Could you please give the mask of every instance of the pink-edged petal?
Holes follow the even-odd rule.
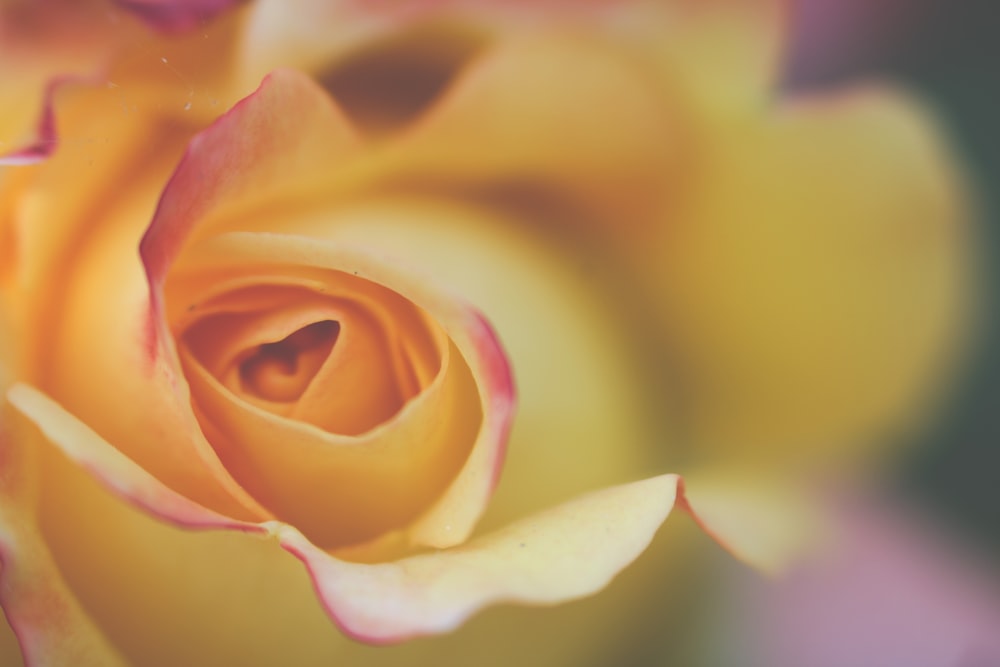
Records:
[[[32,164],[44,160],[55,150],[57,142],[55,119],[53,104],[55,90],[63,80],[58,78],[49,82],[45,87],[40,111],[36,124],[35,137],[28,145],[0,155],[0,165],[23,165]]]
[[[365,642],[384,643],[453,630],[474,612],[488,605],[504,602],[538,605],[555,604],[596,593],[644,550],[674,505],[680,479],[677,475],[664,475],[639,482],[603,489],[520,521],[454,549],[413,556],[391,563],[368,565],[335,560],[311,544],[297,530],[284,525],[274,528],[281,545],[305,563],[326,609],[345,632]]]
[[[37,459],[21,423],[15,426],[6,407],[0,417],[0,606],[16,638],[24,664],[28,667],[69,664],[96,667],[125,665],[123,660],[98,629],[68,588],[52,557],[35,519]]]
[[[769,476],[743,471],[738,472],[709,470],[685,474],[679,505],[691,514],[700,527],[735,557],[764,573],[777,576],[806,553],[815,549],[826,538],[825,517],[815,504],[815,500],[800,487]]]
[[[346,118],[339,112],[325,93],[302,73],[289,70],[279,70],[267,76],[254,93],[243,99],[211,126],[192,139],[183,158],[163,192],[153,219],[141,242],[140,251],[154,298],[154,310],[169,266],[185,244],[195,241],[208,216],[218,216],[227,211],[252,209],[278,192],[289,197],[324,179],[324,169],[356,148],[358,140]]]
[[[242,4],[247,0],[114,0],[115,4],[137,16],[152,28],[165,33],[177,33],[195,29],[203,26],[217,16]]]
[[[37,426],[47,438],[71,460],[85,469],[108,488],[144,510],[162,519],[182,526],[194,528],[225,528],[251,532],[264,532],[255,524],[236,520],[207,508],[169,488],[130,459],[77,418],[37,389],[25,384],[17,384],[8,391],[7,398],[14,407]]]
[[[126,664],[93,624],[67,587],[37,531],[8,532],[6,525],[0,525],[0,605],[18,641],[26,667],[73,664],[82,666],[109,667]],[[5,516],[0,521],[7,524]]]

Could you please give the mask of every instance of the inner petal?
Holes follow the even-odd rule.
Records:
[[[291,402],[297,400],[304,392],[330,354],[340,332],[340,322],[324,319],[301,328],[278,342],[260,344],[256,350],[239,364],[239,374],[243,390],[269,401],[280,402]]]
[[[293,285],[236,285],[188,308],[191,320],[180,328],[180,339],[201,365],[237,398],[280,416],[317,426],[330,433],[359,436],[390,419],[431,382],[440,370],[441,358],[424,313],[406,300],[351,276],[340,276],[340,281],[311,288]]]

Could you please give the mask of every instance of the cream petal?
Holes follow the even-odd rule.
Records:
[[[476,610],[499,601],[527,604],[556,604],[597,592],[644,550],[673,507],[679,476],[666,475],[626,485],[610,487],[540,513],[458,547],[377,565],[348,563],[328,557],[290,526],[278,526],[274,529],[282,546],[304,561],[328,612],[348,634],[364,641],[377,643],[403,640],[414,636],[452,631]]]

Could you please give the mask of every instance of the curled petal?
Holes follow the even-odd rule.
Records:
[[[281,545],[306,563],[322,601],[333,618],[349,634],[364,641],[378,643],[402,640],[413,636],[451,631],[479,608],[502,601],[537,605],[554,604],[596,593],[644,550],[673,507],[680,477],[665,475],[638,482],[609,488],[584,496],[452,549],[410,557],[395,562],[375,565],[348,563],[330,558],[307,541],[298,531],[284,525],[274,528]]]
[[[201,242],[186,252],[172,274],[172,283],[178,291],[170,300],[184,311],[183,286],[205,282],[198,276],[202,272],[249,271],[267,269],[275,257],[295,258],[295,266],[335,270],[361,277],[393,290],[421,308],[446,331],[475,382],[463,391],[477,393],[481,412],[481,423],[467,458],[442,496],[408,531],[412,540],[418,544],[445,547],[460,543],[466,539],[485,507],[498,479],[514,407],[513,379],[504,353],[491,328],[481,315],[443,291],[396,268],[391,263],[378,260],[374,253],[303,237],[262,233],[234,232]],[[443,411],[447,419],[459,422],[461,416],[452,410]],[[433,425],[439,416],[424,416]]]
[[[154,298],[154,309],[158,307],[158,296],[170,265],[184,245],[213,230],[208,220],[260,206],[278,193],[289,197],[325,181],[325,172],[356,150],[358,139],[352,127],[321,89],[303,74],[288,70],[279,70],[267,76],[256,92],[241,101],[210,127],[194,138],[164,191],[153,219],[140,245],[140,251]]]

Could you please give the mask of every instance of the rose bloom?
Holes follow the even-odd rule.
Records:
[[[704,544],[690,522],[670,520],[648,556],[603,595],[559,608],[479,610],[501,601],[546,606],[594,594],[643,551],[676,503],[731,552],[764,569],[776,569],[811,539],[808,482],[850,471],[906,432],[932,400],[962,328],[967,220],[954,170],[927,117],[901,93],[877,85],[781,101],[772,94],[787,9],[765,2],[503,5],[282,2],[158,2],[1,4],[0,231],[4,406],[0,428],[0,599],[10,627],[2,636],[5,663],[50,664],[437,664],[577,664],[619,651],[644,616],[667,623],[667,578]]]

